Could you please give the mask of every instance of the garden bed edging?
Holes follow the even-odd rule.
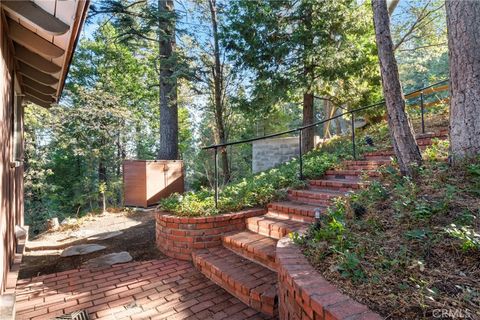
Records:
[[[227,233],[233,231],[240,231],[246,229],[246,219],[252,217],[262,215],[266,213],[266,209],[251,209],[238,212],[206,217],[188,217],[176,216],[169,213],[160,211],[156,213],[156,240],[157,248],[167,256],[183,260],[192,261],[191,255],[194,250],[214,247],[222,245],[222,236]]]
[[[279,309],[280,319],[285,320],[301,319],[316,320],[380,320],[384,318],[370,310],[369,311],[368,307],[353,300],[353,299],[342,293],[333,285],[328,282],[309,262],[303,254],[298,246],[294,244],[292,239],[287,236],[278,241],[276,249],[276,257],[278,265],[278,287]]]

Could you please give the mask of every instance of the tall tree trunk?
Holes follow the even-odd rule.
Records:
[[[374,16],[374,23],[376,36],[376,40],[380,65],[383,89],[387,109],[389,129],[394,149],[402,174],[407,175],[412,175],[413,171],[413,166],[421,164],[422,160],[421,154],[415,139],[413,129],[405,110],[405,103],[399,78],[398,69],[393,50],[393,45],[390,30],[390,21],[387,9],[386,0],[373,0],[372,5]]]
[[[312,93],[308,92],[303,94],[303,126],[308,125],[314,123],[314,96]],[[303,130],[302,145],[302,150],[304,153],[309,151],[314,148],[314,139],[315,131],[314,127]]]
[[[138,160],[142,160],[142,139],[140,123],[138,121],[135,125],[135,147],[136,159]]]
[[[341,118],[337,118],[334,120],[335,122],[336,135],[340,136],[342,133]],[[331,115],[338,115],[338,111],[339,111],[338,107],[333,107],[335,108],[335,112]]]
[[[218,22],[217,15],[216,0],[209,0],[209,6],[211,14],[211,19],[214,42],[214,67],[213,71],[214,85],[214,96],[216,128],[220,144],[221,143],[226,143],[226,136],[224,119],[223,90],[223,72],[220,57],[220,53],[218,29]],[[230,179],[230,170],[227,151],[227,147],[220,149],[222,166],[224,181],[226,184]]]
[[[330,131],[331,121],[327,121],[329,122],[324,123],[323,128],[323,138],[325,139],[329,139],[331,136]],[[324,109],[325,119],[330,118],[331,116],[331,105],[330,101],[326,100],[324,100]]]
[[[314,81],[314,71],[313,64],[311,60],[311,55],[313,48],[312,19],[312,4],[302,0],[301,4],[304,6],[304,22],[307,34],[304,45],[304,76],[307,82],[307,86],[303,96],[303,126],[314,123],[314,97],[312,88]],[[314,148],[315,127],[312,127],[307,129],[303,130],[302,149],[303,152],[308,152]]]
[[[101,195],[101,199],[99,199],[99,205],[100,207],[101,205],[104,210],[106,209],[104,207],[106,202],[105,197],[105,191],[104,189],[106,185],[107,181],[107,170],[106,168],[104,159],[100,158],[99,160],[98,167],[98,174],[100,190]]]
[[[117,148],[117,158],[116,173],[117,177],[120,177],[121,173],[122,159],[122,148],[121,144],[120,133],[118,133],[117,136],[116,146]]]
[[[174,4],[173,0],[158,0],[159,12],[159,61],[160,65],[159,88],[160,120],[160,141],[158,155],[158,159],[169,160],[173,160],[178,159],[178,118],[177,95],[177,80],[174,74],[175,60],[173,56],[175,48],[175,33],[174,10]]]
[[[480,154],[480,29],[480,1],[457,1],[447,0],[446,5],[446,10],[448,37],[451,99],[450,106],[450,145],[453,162],[463,158],[470,158]]]
[[[400,0],[390,0],[388,4],[388,12],[390,16],[392,15],[396,8]]]

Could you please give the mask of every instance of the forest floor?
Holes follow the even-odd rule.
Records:
[[[402,178],[394,167],[387,167],[380,170],[381,176],[366,189],[358,191],[338,201],[321,223],[314,225],[300,242],[309,261],[328,281],[334,284],[344,293],[367,306],[387,319],[417,319],[452,318],[480,319],[480,158],[451,167],[446,162],[449,142],[437,141],[423,152],[425,162],[413,179]],[[448,114],[428,116],[426,132],[435,132],[448,127]],[[390,147],[390,142],[373,137],[381,151]],[[416,132],[420,131],[419,120],[414,118],[413,123]]]
[[[164,257],[156,247],[155,242],[155,214],[153,210],[130,211],[90,215],[78,220],[77,224],[61,227],[59,231],[45,232],[29,240],[24,254],[19,277],[21,279],[79,268],[88,260],[111,253],[126,251],[131,255],[134,261],[143,261]],[[65,248],[75,245],[93,243],[105,246],[105,249],[87,254],[67,257],[60,256]],[[122,233],[108,239],[102,240],[87,239],[92,236],[120,230]]]

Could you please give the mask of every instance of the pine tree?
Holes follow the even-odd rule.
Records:
[[[372,79],[377,80],[377,71],[372,67],[376,62],[372,52],[374,42],[373,31],[369,17],[371,13],[365,5],[352,0],[328,0],[324,1],[308,0],[297,1],[289,0],[273,0],[259,1],[240,0],[231,2],[228,9],[228,23],[224,29],[224,40],[232,58],[240,65],[253,73],[252,103],[267,108],[280,101],[290,102],[294,99],[301,100],[303,107],[303,125],[314,123],[314,95],[329,95],[336,91],[331,89],[341,87],[340,91],[347,96],[346,92],[355,90],[360,81],[365,88]],[[303,148],[307,151],[313,148],[314,128],[304,130]],[[350,107],[354,107],[353,103],[344,100],[339,104],[347,103]],[[345,97],[337,96],[337,102]],[[357,98],[363,95],[357,93]]]
[[[393,44],[390,32],[390,21],[387,7],[386,0],[373,0],[372,4],[376,37],[385,102],[387,107],[388,121],[391,138],[394,149],[402,174],[409,175],[413,175],[414,165],[420,165],[422,161],[421,154],[415,139],[413,129],[405,110],[405,103],[399,77],[398,69],[393,49]]]
[[[455,1],[447,0],[446,5],[448,36],[450,71],[450,90],[451,94],[450,117],[450,147],[454,162],[458,159],[476,157],[480,152],[480,61],[479,57],[480,51],[480,1]]]

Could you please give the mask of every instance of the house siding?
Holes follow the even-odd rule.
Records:
[[[16,121],[21,127],[24,119],[14,119],[14,86],[13,69],[14,67],[12,54],[3,24],[0,22],[0,49],[1,53],[0,64],[0,176],[0,254],[2,257],[2,262],[0,265],[0,294],[5,291],[7,275],[13,262],[16,245],[14,230],[16,225],[23,225],[23,167],[12,168],[10,164],[13,160],[13,137],[14,121]],[[19,127],[19,131],[22,135],[23,128]],[[19,116],[23,113],[20,109]]]

